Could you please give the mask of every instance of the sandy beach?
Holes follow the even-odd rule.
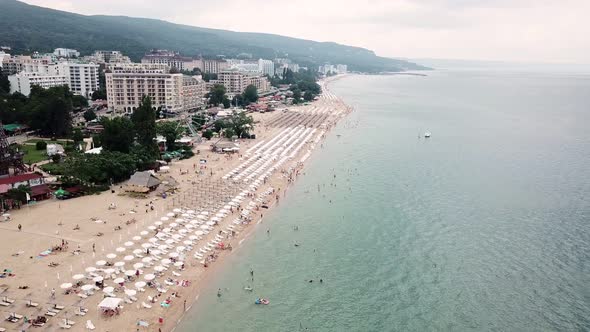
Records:
[[[35,330],[29,321],[40,316],[48,318],[46,324],[37,330],[50,331],[61,330],[66,320],[72,331],[87,331],[87,321],[91,321],[97,331],[171,331],[198,297],[199,292],[225,255],[231,254],[230,246],[236,251],[249,232],[272,206],[278,203],[291,182],[295,181],[308,157],[333,125],[352,110],[326,88],[327,81],[323,81],[321,98],[307,106],[291,106],[285,111],[252,114],[256,122],[254,140],[241,140],[239,153],[226,155],[210,152],[210,144],[214,141],[205,141],[194,148],[200,152],[190,159],[171,162],[168,174],[178,182],[178,190],[164,198],[153,194],[144,200],[123,195],[121,184],[113,186],[113,192],[61,201],[53,199],[11,212],[11,220],[0,222],[0,249],[3,253],[0,262],[0,268],[9,272],[0,281],[0,310],[4,316],[0,326],[8,331]],[[106,297],[123,299],[119,313],[107,317],[97,305]],[[105,288],[114,287],[109,293],[94,285],[102,277]],[[139,281],[156,283],[153,287],[135,285]],[[4,320],[11,316],[23,317],[14,323]],[[146,322],[149,326],[138,326],[138,321]],[[56,313],[48,315],[49,308]],[[83,316],[80,308],[87,309]],[[122,283],[112,280],[122,278]],[[204,158],[207,164],[199,164]]]

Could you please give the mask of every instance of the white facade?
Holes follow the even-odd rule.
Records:
[[[63,62],[58,64],[59,72],[67,77],[70,90],[75,94],[83,96],[86,98],[90,98],[93,93],[99,89],[99,64],[89,63]]]
[[[129,63],[131,62],[130,58],[124,55],[118,51],[98,50],[93,53],[93,55],[84,57],[84,59],[90,62],[105,64],[108,63]]]
[[[50,67],[53,63],[51,57],[45,57],[33,58],[30,56],[18,55],[14,55],[16,56],[3,57],[3,71],[10,75],[18,73],[22,71],[28,72],[32,72],[44,74],[56,74],[55,72],[51,72],[52,69]]]
[[[5,58],[10,58],[10,54],[6,53],[2,51],[0,51],[0,69],[3,68],[3,63]]]
[[[272,60],[259,59],[258,62],[258,68],[260,72],[264,75],[269,75],[271,78],[274,74],[274,64]]]
[[[69,58],[74,57],[78,57],[81,55],[80,54],[77,50],[73,49],[61,48],[56,48],[53,53],[55,56],[60,57],[65,57]]]
[[[35,85],[39,86],[45,89],[53,87],[58,86],[68,85],[68,78],[64,75],[45,75],[37,73],[22,72],[20,73],[8,76],[8,79],[10,83],[10,93],[19,92],[25,96],[29,96],[31,91],[31,87]]]
[[[216,74],[229,68],[229,66],[228,62],[221,60],[202,59],[202,72],[207,73],[214,73]]]
[[[168,66],[160,64],[132,64],[117,64],[109,66],[109,71],[105,75],[106,80],[107,98],[109,109],[119,112],[131,112],[137,108],[142,100],[143,96],[149,96],[152,101],[152,106],[155,108],[161,107],[172,112],[179,112],[183,110],[183,74],[170,74]]]
[[[189,111],[198,109],[204,104],[203,99],[206,93],[206,82],[203,81],[200,76],[188,76],[184,75],[183,78],[183,87],[182,91],[183,109],[185,111]]]
[[[336,67],[336,71],[340,74],[344,74],[347,73],[347,65],[342,64],[338,64]]]
[[[270,89],[270,85],[266,77],[258,75],[248,75],[242,72],[235,70],[230,71],[223,71],[218,74],[218,79],[215,83],[222,84],[226,88],[226,92],[230,95],[235,95],[243,93],[248,85],[253,85],[257,87],[257,91],[260,93],[266,92]]]

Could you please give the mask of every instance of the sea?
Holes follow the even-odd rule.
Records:
[[[330,90],[356,109],[330,132],[323,145],[315,150],[304,169],[305,174],[289,187],[288,193],[233,253],[224,259],[176,330],[182,331],[590,331],[590,71],[492,66],[463,68],[459,66],[421,72],[425,75],[352,75],[330,83]],[[255,305],[257,297],[269,299],[270,305]]]

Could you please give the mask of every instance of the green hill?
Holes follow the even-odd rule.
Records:
[[[413,69],[423,69],[423,67],[409,62],[376,56],[374,52],[363,48],[348,46],[330,42],[318,42],[270,34],[237,32],[175,24],[160,20],[117,16],[88,16],[34,6],[15,0],[0,0],[0,45],[13,47],[12,53],[49,52],[58,47],[75,48],[85,55],[97,50],[120,50],[137,62],[146,51],[154,48],[174,50],[189,56],[212,56],[223,55],[230,57],[243,53],[250,53],[256,58],[288,57],[301,65],[316,66],[326,62],[347,64],[350,70],[373,72],[384,71],[397,71]]]

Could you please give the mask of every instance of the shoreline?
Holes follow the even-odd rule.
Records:
[[[226,261],[227,256],[231,254],[236,250],[240,250],[243,244],[254,232],[258,226],[261,223],[264,218],[258,218],[245,228],[236,239],[238,241],[238,245],[233,247],[235,249],[228,253],[224,253],[217,258],[213,268],[211,268],[203,273],[199,280],[205,284],[205,286],[199,288],[193,297],[193,301],[175,322],[174,326],[170,330],[171,332],[176,330],[184,319],[188,311],[196,304],[199,299],[200,293],[204,287],[208,287],[207,281],[215,275],[215,272],[223,268]],[[355,74],[345,74],[330,77],[318,82],[322,87],[322,95],[326,92],[331,93],[328,88],[328,84],[346,77],[352,76]],[[326,131],[322,137],[322,143],[327,135],[340,120],[348,115],[353,109],[349,108],[349,111],[344,116],[338,117]],[[296,176],[294,181],[284,183],[283,197],[287,197],[288,190],[300,176]],[[280,201],[273,201],[272,205],[269,206],[268,211],[269,212],[278,207]],[[303,163],[296,169],[300,171],[304,169],[307,164]],[[350,107],[339,98],[337,97],[337,101],[342,103],[343,106]]]

